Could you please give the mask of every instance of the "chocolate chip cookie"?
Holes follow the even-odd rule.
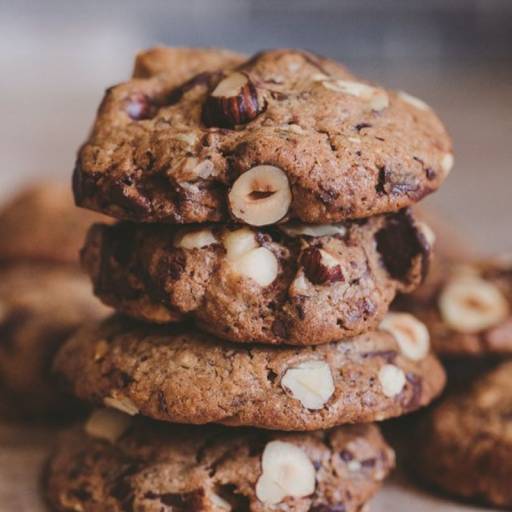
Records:
[[[394,455],[375,425],[347,426],[324,432],[290,434],[249,429],[228,429],[216,426],[201,427],[179,426],[123,417],[118,413],[104,409],[94,413],[85,427],[70,431],[61,438],[48,466],[44,488],[55,512],[74,510],[87,512],[162,511],[185,512],[217,512],[249,510],[256,512],[292,510],[318,512],[333,511],[358,512],[375,493],[394,464]]]
[[[56,357],[55,368],[69,388],[80,398],[114,407],[132,414],[140,413],[153,418],[172,422],[198,424],[214,422],[235,426],[248,426],[286,430],[309,430],[324,429],[347,423],[369,422],[403,414],[429,403],[443,388],[445,379],[441,364],[429,352],[428,330],[409,314],[394,314],[384,318],[380,330],[335,343],[301,348],[235,344],[221,341],[182,326],[164,327],[144,324],[118,317],[84,328],[65,344]]]
[[[471,389],[450,396],[430,411],[421,424],[415,449],[415,468],[422,477],[446,492],[464,498],[508,509],[512,508],[512,488],[510,484],[510,476],[512,472],[512,362],[507,362],[475,382]]]
[[[420,100],[402,92],[392,92],[357,78],[337,62],[302,51],[286,49],[260,52],[233,69],[233,59],[216,70],[199,73],[182,82],[183,74],[172,69],[147,78],[138,78],[109,89],[100,107],[91,135],[79,152],[74,173],[74,191],[77,204],[106,213],[117,218],[141,222],[200,223],[210,221],[235,221],[256,226],[267,225],[294,218],[307,223],[329,223],[394,211],[414,203],[439,187],[453,166],[451,142],[443,126],[430,107]]]
[[[68,403],[57,389],[50,371],[52,358],[60,345],[83,321],[98,319],[106,314],[107,308],[98,303],[90,291],[90,287],[85,277],[70,269],[31,264],[3,267],[0,271],[0,404],[0,414],[5,417],[36,416],[56,412],[63,412]]]
[[[458,264],[446,261],[439,268],[440,278],[427,294],[402,297],[399,304],[401,308],[406,308],[427,324],[431,333],[434,351],[445,357],[495,355],[512,354],[512,257],[505,255],[489,260]]]
[[[233,68],[241,63],[245,60],[244,56],[238,53],[223,49],[203,48],[176,48],[160,46],[142,51],[136,55],[133,73],[133,78],[147,78],[164,73],[172,73],[177,83],[183,82],[191,77],[203,72],[213,72],[221,68]]]
[[[407,211],[374,217],[368,220],[327,225],[283,224],[277,229],[211,225],[181,229],[163,225],[134,225],[126,222],[111,226],[95,224],[90,231],[82,255],[83,266],[92,278],[96,294],[107,304],[134,317],[158,323],[172,322],[188,317],[194,318],[202,329],[230,341],[307,345],[326,343],[362,333],[376,326],[385,314],[397,291],[410,291],[419,284],[426,272],[430,254],[429,230],[418,224]]]
[[[97,214],[76,208],[73,203],[68,184],[58,183],[43,183],[23,190],[6,204],[0,211],[0,262],[13,261],[42,261],[71,264],[78,264],[78,254],[88,227],[94,222],[104,221],[108,219]]]

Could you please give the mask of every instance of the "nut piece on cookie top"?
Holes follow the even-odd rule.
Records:
[[[312,224],[330,223],[395,211],[416,202],[439,187],[453,166],[451,141],[442,124],[429,106],[405,93],[396,93],[357,78],[337,62],[300,50],[287,49],[263,51],[240,63],[238,55],[222,50],[196,50],[176,49],[156,48],[137,56],[134,79],[108,89],[90,136],[79,152],[73,181],[76,204],[106,213],[114,217],[142,222],[183,223],[233,221],[259,226],[295,219]]]

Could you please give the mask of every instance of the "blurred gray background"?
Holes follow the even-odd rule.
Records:
[[[47,175],[69,177],[77,147],[85,137],[104,89],[109,85],[127,79],[131,70],[133,53],[154,44],[223,46],[248,52],[270,47],[298,46],[341,59],[366,77],[409,92],[424,99],[438,111],[453,135],[456,153],[456,166],[443,190],[428,200],[429,204],[485,252],[512,248],[510,229],[512,212],[512,0],[219,0],[153,1],[109,0],[84,2],[68,0],[0,1],[0,91],[2,119],[0,126],[0,196],[4,196],[24,181]]]

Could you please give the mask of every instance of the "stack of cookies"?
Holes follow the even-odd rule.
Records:
[[[312,511],[361,511],[393,465],[393,454],[372,422],[405,414],[429,403],[444,387],[444,370],[429,349],[429,334],[423,324],[407,313],[387,313],[395,294],[414,290],[427,272],[433,235],[407,208],[441,185],[453,163],[449,137],[431,109],[420,100],[361,81],[336,62],[298,50],[270,50],[248,58],[225,51],[156,48],[138,56],[133,79],[108,90],[89,138],[79,153],[72,183],[77,204],[120,219],[115,225],[96,224],[89,232],[82,253],[82,264],[91,277],[96,295],[119,314],[82,330],[59,351],[54,367],[75,396],[109,408],[96,411],[84,427],[73,430],[61,441],[49,465],[45,487],[55,510]]]

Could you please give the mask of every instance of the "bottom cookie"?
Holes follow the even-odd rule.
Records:
[[[416,471],[423,479],[450,494],[484,503],[509,509],[512,507],[512,486],[510,485],[512,472],[512,361],[501,365],[477,380],[469,391],[455,393],[451,395],[421,418],[413,451],[415,455],[414,466]]]
[[[301,433],[285,433],[215,426],[193,427],[162,423],[140,418],[131,418],[117,411],[102,408],[93,414],[85,426],[76,428],[62,437],[47,467],[44,487],[49,502],[54,511],[115,512],[134,510],[141,512],[171,512],[300,511],[322,512],[329,511],[357,512],[373,496],[394,464],[394,453],[386,444],[377,427],[373,425],[344,426],[325,432]]]

